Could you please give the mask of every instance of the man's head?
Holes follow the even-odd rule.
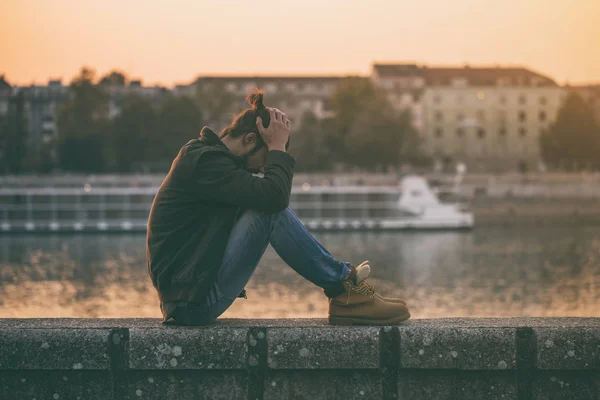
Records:
[[[220,138],[230,151],[244,159],[246,163],[246,168],[251,172],[262,172],[267,157],[268,149],[260,134],[256,125],[256,119],[260,116],[265,129],[270,125],[270,113],[263,103],[263,91],[257,90],[250,94],[246,100],[252,107],[243,111],[235,117],[232,122],[219,133]]]

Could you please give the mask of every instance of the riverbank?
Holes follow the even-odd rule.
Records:
[[[586,198],[498,198],[483,196],[474,198],[470,203],[471,209],[475,216],[475,227],[482,226],[509,226],[532,225],[577,225],[581,224],[592,225],[600,225],[600,199]]]

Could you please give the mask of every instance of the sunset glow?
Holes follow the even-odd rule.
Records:
[[[116,67],[148,84],[159,83],[169,86],[189,82],[198,74],[262,74],[368,74],[373,62],[414,62],[435,65],[496,65],[522,65],[556,79],[558,83],[600,82],[600,3],[596,0],[579,0],[574,3],[567,0],[506,0],[501,2],[474,0],[426,0],[419,2],[390,1],[304,0],[257,1],[237,0],[208,1],[198,0],[178,0],[171,2],[154,0],[102,1],[78,0],[4,0],[0,17],[0,72],[13,84],[46,83],[49,78],[62,78],[66,84],[83,65],[92,66],[101,75]]]

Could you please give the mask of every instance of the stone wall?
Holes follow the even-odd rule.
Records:
[[[300,319],[264,320],[223,320],[209,327],[186,327],[163,325],[157,319],[0,319],[0,398],[7,400],[80,399],[311,399],[600,399],[600,318],[514,318],[510,319],[458,319],[412,320],[398,326],[378,327],[328,326],[325,320]]]

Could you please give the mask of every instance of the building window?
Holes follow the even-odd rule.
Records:
[[[507,111],[505,110],[499,110],[497,114],[498,120],[500,122],[505,122],[507,118]]]
[[[268,93],[274,93],[278,91],[278,85],[275,83],[270,82],[265,84],[265,91]]]
[[[519,104],[523,105],[527,103],[527,100],[525,95],[520,95],[519,98]]]
[[[506,128],[507,127],[501,127],[498,132],[500,136],[506,136],[507,131]]]
[[[479,128],[478,131],[478,136],[481,140],[482,139],[485,137],[485,130],[483,128]]]
[[[452,79],[452,86],[455,87],[465,87],[468,85],[468,81],[466,78],[462,77],[456,77]]]
[[[443,119],[443,113],[441,111],[437,111],[435,114],[435,117],[436,121],[442,121]]]
[[[442,137],[443,135],[443,128],[439,127],[435,130],[436,137]]]
[[[525,111],[520,111],[519,114],[519,120],[520,122],[524,122],[526,119],[526,115]]]
[[[547,117],[546,112],[544,111],[540,111],[539,114],[539,120],[541,121],[545,121]]]
[[[522,137],[526,136],[527,132],[526,128],[522,127],[520,128],[519,129],[519,133],[521,137]]]
[[[462,128],[458,128],[456,131],[457,136],[462,137],[464,134],[464,130]]]
[[[540,105],[545,105],[547,104],[547,100],[546,97],[543,96],[539,98],[539,101]]]
[[[414,103],[418,103],[420,99],[420,94],[418,93],[414,93],[413,92],[412,97]]]

